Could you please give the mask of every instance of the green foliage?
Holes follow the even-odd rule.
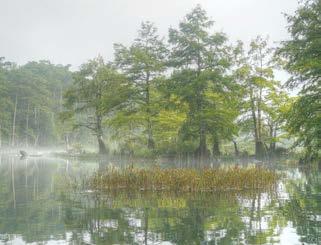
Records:
[[[159,94],[157,88],[162,79],[162,74],[166,68],[165,64],[167,53],[167,49],[162,40],[157,33],[157,29],[151,22],[143,22],[134,43],[128,48],[120,44],[114,44],[115,52],[115,63],[124,73],[128,77],[132,91],[129,101],[130,105],[118,115],[118,130],[123,130],[127,128],[127,132],[132,134],[132,138],[136,138],[132,132],[138,130],[144,135],[138,140],[147,145],[149,149],[155,149],[154,130],[155,117],[156,118],[159,112],[158,99]],[[126,122],[125,124],[119,123],[123,121]],[[130,120],[130,125],[128,125],[128,120]],[[124,144],[126,144],[126,138]]]
[[[266,156],[269,153],[274,155],[276,148],[276,143],[279,142],[279,135],[281,131],[282,122],[281,118],[283,114],[281,107],[284,106],[289,98],[285,92],[281,87],[280,82],[275,80],[273,71],[275,67],[272,50],[268,44],[268,40],[259,36],[251,42],[249,51],[246,55],[243,45],[240,41],[234,51],[236,59],[235,78],[243,87],[242,117],[240,119],[242,132],[249,133],[254,136],[255,148],[255,156],[260,157]]]
[[[287,121],[287,128],[290,134],[295,135],[297,138],[296,144],[301,145],[305,147],[308,155],[315,157],[321,156],[321,122],[321,113],[319,113],[321,106],[320,99],[316,99],[316,97],[320,97],[321,90],[313,91],[317,94],[313,95],[311,94],[300,97],[294,102],[291,108],[286,115]]]
[[[207,136],[214,137],[216,141],[223,139],[231,139],[237,132],[234,122],[238,115],[236,99],[233,95],[237,86],[227,74],[227,70],[231,64],[229,54],[229,48],[226,44],[227,38],[223,33],[210,33],[213,23],[209,18],[199,5],[191,11],[179,25],[178,29],[169,29],[169,42],[171,45],[170,65],[175,69],[167,85],[168,93],[175,93],[179,98],[181,103],[185,104],[188,108],[186,114],[186,119],[180,131],[180,137],[183,142],[190,139],[200,141],[197,149],[198,155],[207,155]]]
[[[302,145],[307,148],[307,155],[320,156],[321,132],[321,80],[320,81],[321,73],[321,30],[320,28],[321,22],[320,18],[321,14],[321,0],[314,0],[310,1],[304,1],[293,16],[287,15],[289,25],[288,29],[291,35],[291,39],[283,43],[277,54],[285,58],[285,68],[293,75],[287,84],[292,87],[301,86],[299,97],[293,105],[291,110],[287,115],[287,127],[290,133],[297,137],[297,144]]]
[[[304,3],[294,16],[287,16],[290,23],[289,30],[293,38],[283,44],[275,57],[267,39],[259,36],[250,43],[249,49],[245,50],[242,42],[238,41],[235,45],[231,44],[224,33],[213,31],[214,23],[199,4],[187,14],[176,28],[169,28],[167,44],[158,34],[157,28],[150,22],[143,22],[136,38],[130,45],[114,44],[115,53],[113,62],[105,62],[102,57],[98,57],[83,64],[78,71],[70,72],[69,66],[53,65],[48,61],[30,62],[21,67],[0,58],[0,142],[9,145],[40,145],[47,145],[64,140],[67,151],[71,143],[79,142],[87,146],[97,140],[100,153],[107,153],[109,149],[116,153],[152,155],[185,155],[202,158],[212,156],[216,158],[221,155],[221,148],[233,142],[235,155],[239,154],[237,139],[253,138],[255,146],[247,144],[246,149],[253,153],[253,147],[257,157],[273,155],[284,139],[290,137],[288,132],[295,136],[298,144],[307,147],[308,151],[317,153],[320,143],[320,71],[319,52],[320,40],[316,38],[319,33],[319,24],[320,1],[315,0]],[[303,88],[300,96],[295,102],[274,78],[276,61],[282,61],[281,57],[287,59],[286,67],[293,75],[289,85],[303,84]]]
[[[116,110],[120,109],[128,95],[128,86],[125,82],[126,80],[124,76],[120,74],[109,64],[105,64],[104,60],[100,57],[97,58],[89,61],[89,62],[82,65],[80,71],[74,73],[74,84],[65,92],[65,106],[67,110],[61,113],[61,119],[66,120],[74,117],[73,124],[74,128],[84,127],[90,130],[97,138],[99,148],[99,152],[105,154],[107,151],[103,138],[104,132],[102,123],[107,115],[112,116],[116,113]],[[115,91],[117,91],[117,96],[115,96]]]
[[[71,82],[71,73],[68,66],[54,65],[48,61],[30,62],[22,66],[18,66],[13,63],[4,61],[2,58],[0,64],[0,120],[1,130],[0,128],[2,143],[13,146],[18,145],[50,145],[56,143],[61,136],[58,114],[62,108],[62,95],[63,91]]]

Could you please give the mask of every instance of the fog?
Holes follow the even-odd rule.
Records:
[[[45,0],[30,0],[26,1],[16,0],[0,0],[0,55],[19,64],[23,64],[31,60],[49,59],[54,63],[72,64],[75,69],[82,63],[98,54],[102,55],[109,60],[113,58],[113,43],[129,43],[135,38],[137,29],[142,21],[149,20],[155,23],[159,28],[160,34],[166,36],[168,27],[177,25],[184,15],[199,3],[206,9],[215,22],[215,30],[226,32],[232,40],[240,39],[247,43],[258,34],[263,35],[269,34],[271,40],[277,42],[288,37],[286,29],[287,24],[282,12],[293,13],[298,4],[296,0],[183,0],[140,0],[136,1],[128,0],[79,0],[75,1],[57,0],[53,1]]]

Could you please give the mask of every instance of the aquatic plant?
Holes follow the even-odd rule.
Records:
[[[213,191],[236,190],[245,190],[269,188],[274,187],[280,176],[275,171],[260,167],[249,167],[245,168],[235,167],[229,167],[227,168],[206,168],[202,169],[182,168],[168,168],[164,169],[158,168],[151,168],[147,169],[137,168],[127,168],[123,169],[109,168],[103,171],[99,171],[93,175],[89,182],[90,188],[98,190],[105,190],[109,191],[118,190],[143,191],[164,191],[187,192],[206,192]]]

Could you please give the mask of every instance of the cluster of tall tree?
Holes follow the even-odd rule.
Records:
[[[71,84],[72,78],[72,74],[69,70],[69,66],[54,65],[47,61],[34,62],[30,62],[22,66],[18,66],[14,63],[6,61],[4,58],[0,58],[0,147],[3,146],[47,146],[56,143],[62,133],[58,116],[62,110],[63,102],[63,94],[67,87]]]
[[[259,37],[252,42],[247,53],[241,41],[234,45],[229,43],[227,36],[223,33],[213,31],[213,22],[201,7],[197,6],[180,22],[178,28],[170,28],[167,41],[158,35],[156,26],[149,22],[143,22],[137,37],[129,47],[115,43],[115,59],[107,64],[102,57],[98,57],[82,65],[79,71],[74,74],[74,82],[65,95],[65,105],[67,109],[63,114],[64,119],[77,118],[75,125],[89,128],[97,138],[100,153],[105,153],[109,150],[103,140],[107,133],[108,141],[116,141],[122,151],[143,150],[165,153],[193,154],[201,159],[212,155],[217,156],[221,154],[220,146],[223,141],[234,141],[235,153],[239,153],[235,138],[242,133],[253,135],[256,156],[262,156],[274,151],[282,123],[279,109],[287,103],[287,94],[281,90],[280,83],[274,80],[272,53],[267,40]]]
[[[201,7],[197,6],[182,19],[177,28],[170,28],[167,37],[160,37],[154,23],[143,22],[136,38],[129,46],[114,44],[115,56],[109,63],[99,56],[83,64],[77,72],[71,72],[68,66],[54,65],[47,61],[30,62],[22,66],[0,59],[0,145],[15,146],[19,145],[28,146],[46,145],[69,142],[75,129],[86,142],[89,131],[96,139],[100,154],[116,150],[122,153],[150,153],[192,155],[201,158],[220,156],[222,143],[228,142],[233,143],[236,155],[241,154],[238,143],[248,135],[252,140],[254,152],[258,158],[277,152],[277,144],[284,137],[292,137],[298,145],[304,146],[309,155],[319,156],[321,147],[321,26],[321,0],[310,0],[302,3],[293,16],[287,16],[291,39],[282,43],[276,50],[271,48],[267,39],[259,36],[252,41],[247,48],[241,41],[232,44],[224,33],[214,31],[213,22]],[[280,81],[275,81],[274,70],[281,65],[293,75],[286,85],[302,89],[296,98],[286,92]]]

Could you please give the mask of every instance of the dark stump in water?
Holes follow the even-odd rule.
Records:
[[[21,157],[26,157],[28,155],[26,151],[20,150],[20,153]]]

